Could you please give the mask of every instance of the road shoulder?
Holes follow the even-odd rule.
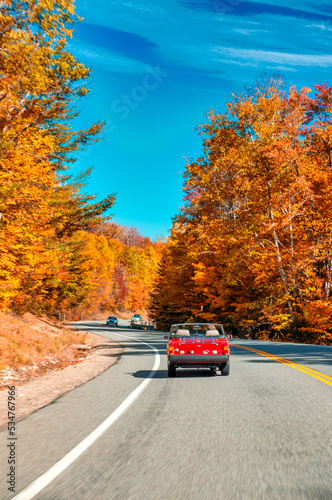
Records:
[[[106,370],[114,364],[122,353],[123,349],[118,343],[100,336],[89,333],[89,344],[92,345],[91,353],[82,362],[67,367],[30,380],[20,385],[16,385],[16,392],[17,396],[15,412],[17,421],[18,421],[41,408],[51,403],[64,394],[97,376]],[[0,406],[7,409],[7,403],[8,395],[6,389],[0,392]],[[7,420],[7,412],[3,412],[5,413],[0,415],[0,430],[6,426]]]

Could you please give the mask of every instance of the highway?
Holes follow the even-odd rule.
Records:
[[[229,377],[215,376],[208,370],[178,370],[176,378],[168,378],[165,353],[166,343],[161,333],[139,331],[128,328],[124,321],[117,328],[101,326],[96,322],[80,323],[80,328],[115,340],[125,347],[124,353],[116,364],[94,379],[62,396],[53,403],[30,415],[18,423],[18,472],[16,494],[8,493],[5,481],[7,431],[1,431],[1,469],[0,498],[56,500],[188,500],[258,500],[332,499],[332,347],[239,340],[231,340],[231,372]]]

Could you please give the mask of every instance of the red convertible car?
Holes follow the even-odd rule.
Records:
[[[214,373],[219,368],[222,375],[227,376],[230,372],[230,350],[228,340],[233,337],[230,335],[226,337],[222,324],[190,323],[183,324],[175,324],[171,326],[170,334],[163,338],[168,339],[167,349],[168,377],[175,377],[177,368],[210,368]]]

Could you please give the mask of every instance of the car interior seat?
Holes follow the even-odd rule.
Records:
[[[188,329],[178,329],[175,334],[176,336],[185,337],[183,336],[190,337],[190,333]]]
[[[210,329],[212,330],[207,330],[205,334],[205,336],[209,337],[213,337],[218,336],[220,335],[218,331],[219,330],[213,329],[214,330]]]

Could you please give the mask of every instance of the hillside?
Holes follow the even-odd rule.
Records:
[[[21,383],[33,377],[39,376],[79,362],[85,358],[85,354],[79,353],[73,346],[79,344],[85,344],[89,342],[89,336],[81,332],[76,332],[66,328],[59,328],[46,317],[40,318],[31,314],[27,313],[20,317],[7,313],[0,313],[0,390],[12,383]]]

